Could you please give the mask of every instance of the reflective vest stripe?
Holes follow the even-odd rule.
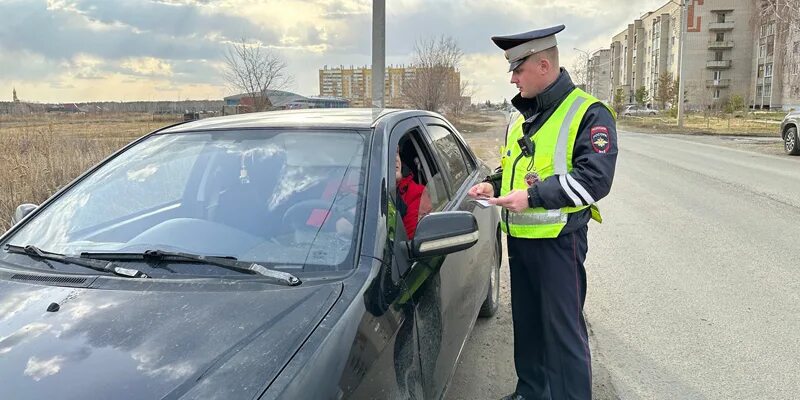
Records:
[[[554,155],[554,175],[563,175],[567,173],[567,144],[570,132],[570,127],[579,109],[586,99],[579,96],[572,104],[563,121],[560,128],[557,144]]]
[[[568,214],[563,212],[560,210],[548,210],[543,213],[517,213],[509,212],[509,223],[516,225],[548,225],[553,224],[566,223],[568,218]]]

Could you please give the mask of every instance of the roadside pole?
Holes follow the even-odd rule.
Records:
[[[385,64],[385,0],[373,0],[372,37],[372,92],[372,107],[380,109],[384,108]]]

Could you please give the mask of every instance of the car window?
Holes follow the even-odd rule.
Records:
[[[294,268],[340,269],[351,252],[358,230],[364,194],[365,149],[367,137],[362,133],[337,131],[252,130],[154,135],[124,152],[98,169],[49,205],[6,240],[10,244],[37,246],[48,251],[75,254],[85,251],[134,252],[150,249],[185,251],[209,255],[222,255]],[[314,157],[308,157],[309,143],[325,151],[315,151]]]
[[[426,127],[433,143],[433,147],[440,160],[443,160],[443,168],[450,178],[450,181],[454,191],[462,185],[471,171],[471,161],[468,167],[464,152],[454,135],[450,130],[441,125],[429,124]]]
[[[128,153],[111,162],[109,167],[101,174],[96,174],[89,178],[89,182],[104,182],[81,200],[82,206],[75,209],[72,228],[78,230],[108,221],[116,220],[129,215],[134,215],[144,211],[179,203],[186,187],[191,169],[202,150],[202,144],[195,142],[169,153],[161,151],[156,146],[150,152]],[[168,146],[178,138],[165,136],[162,145]],[[125,168],[125,173],[120,173],[120,168]]]
[[[435,164],[431,163],[430,152],[421,139],[421,135],[419,129],[412,129],[401,136],[397,144],[393,162],[389,169],[395,173],[389,181],[394,183],[395,187],[394,198],[396,208],[402,219],[407,239],[413,239],[419,219],[431,212],[441,210],[448,201],[448,196],[442,174],[438,172]]]

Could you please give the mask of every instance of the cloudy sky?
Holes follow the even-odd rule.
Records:
[[[4,17],[0,29],[0,101],[10,101],[13,87],[24,101],[57,102],[201,99],[219,99],[232,93],[222,78],[223,55],[230,42],[243,38],[259,42],[284,58],[295,81],[290,90],[306,95],[317,95],[319,90],[318,70],[324,66],[369,65],[371,49],[371,0],[0,0],[0,14]],[[517,33],[563,23],[568,28],[558,36],[563,65],[570,67],[578,54],[574,47],[589,51],[608,46],[612,35],[621,31],[634,19],[666,2],[659,0],[386,0],[387,64],[409,64],[415,40],[445,35],[453,36],[463,50],[462,78],[470,82],[476,100],[501,100],[514,95],[502,53],[489,40],[492,35]]]

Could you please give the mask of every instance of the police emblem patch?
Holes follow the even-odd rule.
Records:
[[[531,187],[540,181],[539,174],[534,171],[530,171],[532,172],[528,172],[525,176],[525,181],[528,186]]]
[[[607,127],[602,126],[598,126],[591,128],[591,139],[593,150],[597,153],[604,154],[608,152],[610,145],[610,140]]]

